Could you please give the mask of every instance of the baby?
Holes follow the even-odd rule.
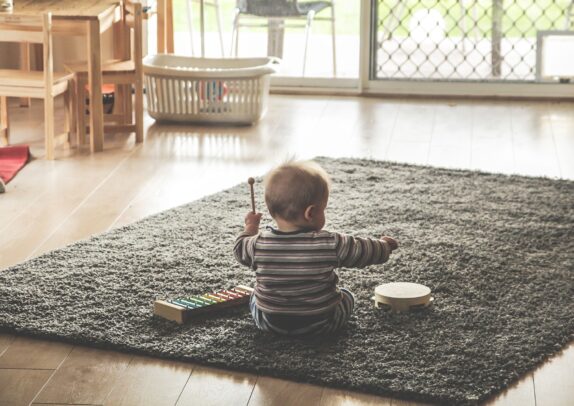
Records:
[[[258,328],[264,331],[293,336],[322,334],[331,333],[343,327],[349,319],[354,307],[354,298],[352,292],[337,286],[338,276],[333,270],[338,267],[350,267],[361,268],[373,264],[380,264],[387,261],[392,251],[399,247],[393,238],[385,236],[379,239],[353,237],[348,235],[322,230],[325,223],[325,212],[328,202],[330,181],[327,174],[318,164],[311,162],[288,162],[272,170],[265,179],[265,201],[270,214],[276,222],[276,228],[271,227],[259,232],[261,213],[248,213],[245,218],[245,230],[237,237],[233,254],[241,264],[251,267],[256,271],[256,287],[250,303],[250,310]]]

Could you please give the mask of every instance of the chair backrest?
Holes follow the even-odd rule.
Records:
[[[52,97],[53,79],[54,79],[53,64],[52,18],[51,13],[46,13],[39,16],[22,16],[0,13],[0,42],[38,43],[43,45],[43,69],[45,88],[45,98]],[[14,70],[14,84],[17,84],[17,79],[26,73]]]
[[[238,0],[237,7],[244,13],[257,16],[266,17],[277,17],[295,15],[298,13],[297,0]]]
[[[40,43],[44,43],[45,17],[48,19],[48,25],[50,25],[51,17],[50,13],[46,16],[36,16],[32,15],[28,16],[22,16],[0,13],[0,32],[3,32],[0,36],[0,42],[19,42]]]

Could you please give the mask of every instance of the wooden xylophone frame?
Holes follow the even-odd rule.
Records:
[[[234,288],[189,297],[166,300],[158,300],[154,301],[154,315],[182,324],[199,315],[219,310],[219,309],[237,306],[246,303],[248,303],[253,292],[253,288],[246,286],[240,285]]]

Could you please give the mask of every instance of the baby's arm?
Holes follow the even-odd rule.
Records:
[[[238,262],[244,265],[252,267],[253,261],[254,248],[259,230],[259,225],[262,213],[257,213],[249,212],[245,218],[245,227],[243,232],[236,238],[234,249],[234,255]]]
[[[379,239],[355,237],[344,234],[334,233],[336,242],[336,252],[339,262],[339,266],[362,268],[369,265],[385,263],[388,259],[392,251],[398,248],[398,244],[393,238],[385,236]]]
[[[398,243],[394,238],[387,236],[382,236],[380,239],[385,241],[390,245],[391,251],[398,249]]]

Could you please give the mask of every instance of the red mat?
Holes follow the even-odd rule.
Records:
[[[14,146],[0,147],[0,177],[4,183],[8,183],[28,161],[30,156],[29,146],[25,145],[20,146]]]

